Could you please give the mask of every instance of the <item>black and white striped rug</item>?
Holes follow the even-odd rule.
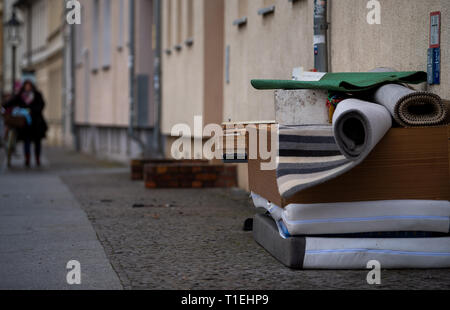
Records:
[[[280,193],[282,197],[287,198],[300,191],[324,182],[340,175],[352,169],[357,163],[346,158],[341,152],[334,138],[333,129],[332,125],[312,125],[286,126],[280,125],[279,130],[279,150],[277,164],[277,181]]]
[[[289,126],[279,125],[279,139],[277,163],[277,181],[280,193],[283,198],[288,198],[298,192],[329,180],[343,174],[356,166],[364,160],[392,126],[392,117],[386,108],[380,105],[356,99],[346,99],[339,103],[333,116],[333,125],[303,125]]]

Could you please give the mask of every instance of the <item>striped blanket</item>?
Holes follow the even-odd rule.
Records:
[[[347,159],[340,151],[333,135],[333,127],[330,125],[310,125],[288,126],[280,125],[279,132],[279,150],[277,164],[277,181],[280,193],[282,197],[287,198],[300,191],[319,184],[336,177],[348,171],[359,163]]]

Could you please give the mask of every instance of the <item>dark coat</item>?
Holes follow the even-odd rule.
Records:
[[[42,95],[39,91],[35,90],[34,97],[33,101],[29,104],[26,104],[23,100],[21,94],[16,95],[9,101],[5,105],[6,108],[18,107],[30,109],[31,119],[32,117],[32,122],[31,126],[27,126],[24,128],[18,130],[18,139],[21,140],[40,140],[45,138],[48,127],[46,122],[43,116],[43,112],[45,105],[45,103]]]

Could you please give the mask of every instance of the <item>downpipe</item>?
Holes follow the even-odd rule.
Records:
[[[328,55],[328,39],[327,35],[328,31],[327,12],[327,0],[314,0],[314,68],[319,72],[329,72]]]
[[[163,156],[162,144],[161,129],[161,99],[161,54],[161,6],[162,0],[153,0],[153,18],[156,30],[156,37],[154,51],[155,51],[154,58],[153,70],[154,82],[153,89],[154,87],[154,108],[155,116],[152,140],[152,144],[155,158],[162,158]]]
[[[128,64],[129,70],[129,118],[128,135],[131,140],[137,143],[140,149],[141,155],[144,156],[147,154],[147,147],[146,145],[135,131],[135,115],[136,111],[135,106],[135,0],[129,0],[129,60]]]

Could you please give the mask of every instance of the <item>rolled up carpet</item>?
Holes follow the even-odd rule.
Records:
[[[395,121],[402,127],[425,126],[429,126],[442,124],[446,119],[448,112],[447,104],[444,103],[438,95],[427,92],[418,92],[410,89],[402,85],[396,84],[387,84],[377,89],[374,94],[374,101],[379,104],[383,105],[391,114]]]
[[[387,110],[382,106],[357,99],[348,99],[339,103],[333,116],[333,127],[334,137],[339,148],[342,153],[347,159],[359,163],[366,157],[384,136],[392,126],[392,121],[391,116]]]
[[[343,174],[362,162],[392,126],[392,119],[390,114],[383,106],[356,99],[348,99],[341,102],[334,113],[333,126],[319,125],[289,126],[279,126],[279,149],[277,161],[277,182],[280,195],[284,198],[288,198],[300,191],[322,183]]]
[[[450,125],[450,100],[443,100],[443,103],[447,106],[447,110],[448,112],[446,118],[443,123],[443,125]]]

